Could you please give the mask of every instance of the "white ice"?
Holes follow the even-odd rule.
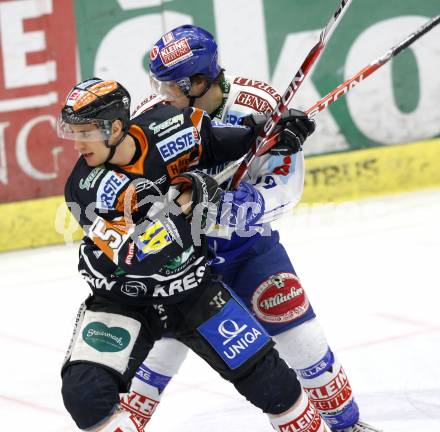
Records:
[[[377,199],[300,209],[277,224],[295,267],[332,345],[345,367],[361,409],[362,417],[387,432],[440,432],[440,258],[440,189]],[[59,371],[70,337],[78,305],[88,293],[88,288],[76,272],[77,248],[76,244],[0,254],[1,299],[0,328],[0,431],[64,432],[77,430],[62,404]],[[260,432],[272,430],[265,416],[246,402],[229,383],[224,382],[198,358],[190,356],[168,388],[161,404],[148,429],[153,432],[238,432],[247,431]]]

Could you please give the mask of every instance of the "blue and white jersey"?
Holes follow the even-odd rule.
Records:
[[[261,222],[270,222],[276,219],[296,205],[302,196],[304,185],[304,158],[303,151],[291,156],[276,156],[266,155],[256,158],[252,164],[244,180],[253,184],[263,196],[265,203],[265,212]],[[223,103],[214,114],[214,119],[225,123],[236,124],[241,117],[254,113],[263,112],[261,113],[271,112],[275,107],[280,97],[276,91],[269,85],[263,82],[246,78],[227,76],[222,84],[224,94]]]
[[[252,164],[244,180],[253,184],[263,196],[265,203],[265,212],[260,222],[265,223],[273,221],[291,209],[299,202],[303,192],[304,184],[304,158],[303,151],[291,156],[278,156],[266,155],[256,158]],[[262,113],[271,112],[275,107],[280,97],[278,93],[269,85],[264,82],[241,77],[227,76],[221,84],[223,95],[223,101],[221,105],[211,116],[214,121],[229,124],[237,124],[242,117],[254,113]],[[135,117],[164,99],[153,95],[145,99],[134,111],[132,117]],[[208,170],[208,174],[215,174],[223,169],[224,165]],[[229,236],[230,232],[222,230],[221,234],[217,232],[211,233],[210,236]]]

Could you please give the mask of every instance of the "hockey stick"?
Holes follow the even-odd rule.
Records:
[[[436,15],[401,42],[390,49],[382,56],[372,62],[355,75],[339,85],[311,107],[305,111],[310,118],[314,117],[352,89],[356,85],[385,64],[392,58],[396,56],[418,39],[440,23],[440,15]],[[224,170],[214,176],[219,185],[237,173],[237,167],[241,168],[249,154],[249,152],[245,157],[244,161],[239,160],[228,164]],[[279,133],[266,140],[260,148],[260,153],[269,150],[278,141],[277,137]],[[134,241],[143,232],[142,227],[145,229],[147,225],[144,223],[129,234]],[[252,153],[252,158],[246,165],[243,174],[246,172],[250,164],[259,153]],[[152,219],[156,218],[161,212],[152,215]]]
[[[309,118],[313,118],[317,114],[325,109],[349,91],[356,85],[389,61],[393,57],[397,56],[401,52],[433,28],[440,23],[440,15],[436,15],[401,42],[390,49],[382,56],[372,62],[355,75],[339,85],[311,107],[305,111]],[[237,167],[240,168],[248,155],[249,153],[244,157],[244,161],[240,160],[228,164],[224,170],[214,176],[215,180],[220,184],[225,181],[236,173]],[[256,156],[268,150],[278,142],[278,133],[265,140],[259,152],[252,154],[252,160],[246,166],[245,173],[250,164]]]
[[[260,134],[259,134],[253,147],[246,155],[236,171],[231,181],[230,188],[235,189],[243,178],[249,167],[252,162],[273,131],[280,118],[312,67],[317,61],[324,50],[328,41],[353,0],[342,0],[326,26],[321,32],[319,41],[316,44],[310,51],[292,80],[269,118],[265,124]]]
[[[440,24],[440,15],[437,15],[424,24],[402,41],[391,48],[383,55],[372,62],[352,77],[339,85],[311,107],[305,111],[309,118],[314,118],[317,114],[325,109],[344,95],[359,83],[372,74],[386,63],[392,58],[396,56],[405,49],[437,25]],[[258,156],[269,150],[278,140],[278,134],[274,134],[271,138],[267,140],[264,147],[255,155]]]
[[[396,56],[405,49],[422,36],[428,32],[434,27],[440,23],[440,15],[437,15],[428,21],[411,34],[405,39],[390,49],[383,55],[375,60],[365,67],[355,75],[341,84],[310,108],[306,112],[310,118],[315,117],[317,113],[325,109],[339,98],[339,97],[344,95],[359,83],[369,76],[385,64],[392,58]]]

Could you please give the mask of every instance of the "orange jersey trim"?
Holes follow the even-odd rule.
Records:
[[[130,165],[126,165],[120,168],[126,171],[135,174],[144,175],[144,164],[146,157],[148,153],[148,140],[144,132],[140,127],[136,125],[132,125],[129,129],[128,133],[137,139],[141,146],[141,150],[142,152],[140,157],[134,164]]]
[[[192,108],[193,112],[191,113],[190,118],[194,126],[199,134],[200,134],[201,127],[204,115],[205,112],[203,110],[196,108]],[[198,149],[198,160],[193,162],[189,166],[197,164],[201,157],[203,148],[203,143],[200,142],[197,149]]]

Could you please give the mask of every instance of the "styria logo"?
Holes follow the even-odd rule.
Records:
[[[247,328],[246,324],[240,327],[239,326],[235,321],[229,319],[221,322],[218,328],[218,332],[225,338],[223,345],[225,345],[232,341],[235,338],[243,331]]]

